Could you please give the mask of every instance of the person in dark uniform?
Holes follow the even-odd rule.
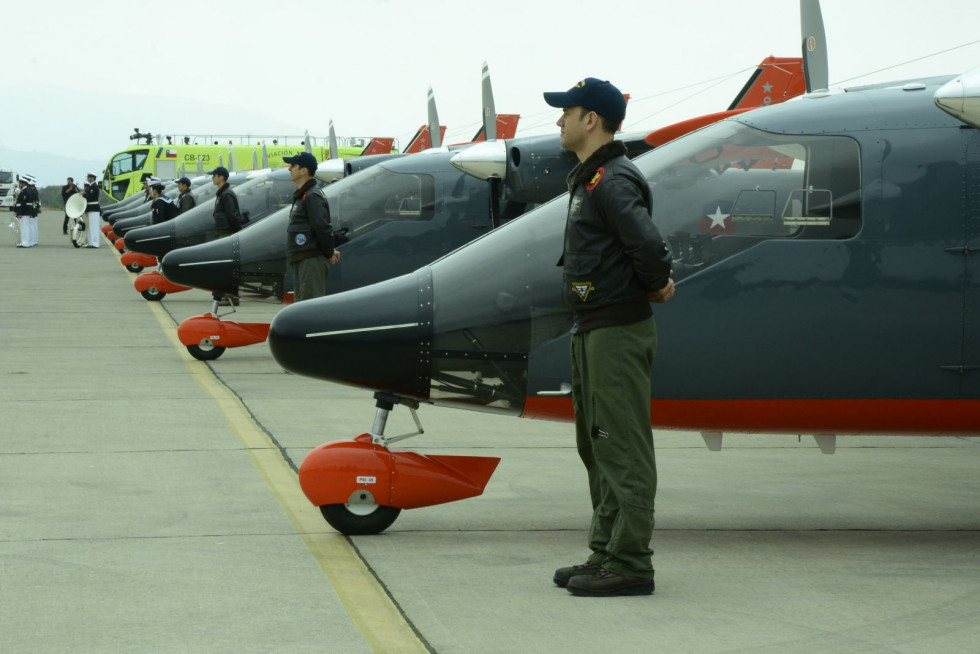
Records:
[[[38,245],[38,227],[37,218],[41,212],[41,207],[39,199],[39,193],[36,184],[36,180],[32,175],[27,176],[28,189],[30,196],[30,202],[33,206],[33,215],[29,217],[28,221],[29,231],[29,247],[34,247]]]
[[[340,252],[334,249],[334,240],[327,201],[314,176],[318,165],[314,156],[306,151],[292,157],[284,157],[283,161],[289,165],[290,177],[297,187],[290,212],[287,234],[287,261],[293,275],[295,302],[326,295],[326,288],[329,266],[340,261]]]
[[[566,92],[544,93],[545,102],[564,111],[557,124],[561,129],[561,146],[575,153],[580,163],[568,174],[569,202],[562,259],[564,300],[573,312],[571,347],[572,383],[577,449],[587,471],[593,510],[588,538],[591,554],[585,563],[555,570],[553,583],[579,596],[649,595],[654,589],[651,543],[657,478],[650,414],[650,375],[657,346],[657,333],[650,302],[665,302],[674,294],[670,253],[653,220],[650,189],[641,173],[626,156],[626,147],[613,138],[625,116],[626,104],[623,94],[607,81],[587,77]]]
[[[171,199],[162,194],[165,186],[161,180],[153,178],[150,182],[149,186],[151,193],[152,200],[151,211],[151,224],[158,224],[173,219],[179,213],[179,209]]]
[[[100,244],[100,223],[101,209],[99,203],[99,196],[100,190],[96,181],[97,177],[95,174],[90,172],[87,176],[87,182],[84,186],[83,194],[87,202],[87,222],[86,229],[88,232],[88,244],[84,247],[89,248],[98,248]]]
[[[36,223],[36,208],[33,194],[30,185],[30,176],[22,175],[18,177],[19,190],[15,200],[14,211],[20,230],[20,243],[15,247],[22,248],[29,248],[34,246],[31,223],[32,219]]]
[[[176,203],[179,209],[179,213],[185,213],[196,206],[196,201],[191,193],[191,180],[186,177],[181,177],[177,183],[178,185],[179,195]]]
[[[222,238],[238,232],[243,226],[242,216],[237,199],[228,182],[229,172],[226,167],[220,166],[211,171],[212,183],[219,188],[216,195],[213,217],[215,228],[215,238]],[[214,301],[224,304],[229,304],[228,298],[223,293],[213,292]],[[231,303],[238,304],[237,297]]]
[[[61,195],[64,207],[70,197],[80,192],[76,184],[75,185],[72,177],[67,177],[67,183],[61,189]],[[65,211],[63,225],[63,234],[68,234],[69,215]]]

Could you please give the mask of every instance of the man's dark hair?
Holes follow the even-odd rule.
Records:
[[[603,131],[611,134],[615,134],[620,125],[599,114],[596,112],[600,120],[600,126]],[[580,119],[582,119],[591,111],[583,107],[582,106],[580,109]]]

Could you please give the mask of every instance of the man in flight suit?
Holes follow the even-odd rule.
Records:
[[[196,201],[191,194],[191,180],[186,177],[182,177],[177,181],[179,193],[177,201],[177,205],[181,214],[187,212],[196,206]]]
[[[317,180],[313,177],[317,169],[317,161],[311,153],[303,152],[295,156],[282,158],[289,166],[291,180],[296,184],[298,190],[294,193],[287,231],[287,261],[293,275],[295,302],[326,295],[326,288],[329,266],[340,261],[340,252],[334,249],[334,241],[328,205],[322,191],[317,186]]]
[[[588,538],[591,554],[585,563],[555,570],[553,583],[579,596],[650,595],[654,590],[651,544],[657,477],[650,417],[650,375],[657,346],[657,333],[650,302],[664,302],[672,297],[671,256],[653,221],[650,189],[641,173],[626,156],[626,146],[613,139],[625,116],[626,104],[623,94],[607,81],[587,77],[566,92],[544,93],[545,102],[564,111],[557,124],[561,129],[561,146],[575,153],[580,163],[568,174],[569,202],[562,259],[564,299],[573,312],[571,347],[573,401],[578,451],[587,471],[593,510]]]
[[[218,187],[213,215],[216,239],[231,235],[242,229],[243,221],[237,199],[228,182],[229,172],[227,168],[220,166],[211,171],[212,183]],[[223,293],[213,292],[214,301],[224,304],[228,304],[229,300]],[[233,298],[230,303],[238,305],[238,298]]]

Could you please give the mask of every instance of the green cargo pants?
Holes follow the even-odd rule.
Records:
[[[329,269],[329,265],[326,258],[322,256],[314,256],[289,264],[292,272],[294,284],[294,301],[298,302],[326,295],[326,288]]]
[[[572,386],[578,451],[587,471],[593,508],[593,516],[589,533],[590,563],[598,564],[617,574],[653,578],[651,539],[654,526],[654,504],[657,482],[656,466],[650,416],[650,375],[657,347],[657,331],[653,317],[630,325],[601,328],[573,335],[571,340]]]

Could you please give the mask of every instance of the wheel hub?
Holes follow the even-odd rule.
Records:
[[[369,491],[362,489],[353,491],[346,504],[347,509],[353,514],[361,516],[369,515],[377,510],[378,506],[373,496]]]

